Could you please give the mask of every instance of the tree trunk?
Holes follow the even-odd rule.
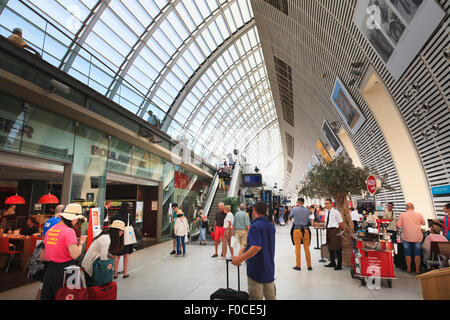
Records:
[[[345,234],[343,235],[347,238],[352,234],[354,233],[354,229],[353,222],[350,215],[349,209],[349,205],[347,197],[347,194],[344,194],[341,193],[334,195],[334,200],[335,198],[337,208],[340,212],[342,216],[344,223],[344,228]]]

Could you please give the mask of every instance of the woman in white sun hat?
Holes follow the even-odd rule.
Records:
[[[81,254],[84,242],[86,241],[86,236],[81,236],[79,243],[73,228],[79,221],[87,219],[82,214],[82,207],[78,204],[69,204],[61,215],[61,221],[48,230],[44,238],[44,247],[41,251],[41,261],[48,261],[45,271],[41,296],[41,300],[52,300],[56,297],[57,290],[61,288],[63,283],[64,269],[69,266],[74,264],[74,260]]]

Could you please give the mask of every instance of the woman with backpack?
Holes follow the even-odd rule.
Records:
[[[66,267],[74,264],[74,260],[80,256],[86,236],[81,236],[78,242],[74,229],[75,224],[81,219],[86,219],[82,214],[82,207],[78,204],[69,204],[61,215],[61,221],[53,226],[46,234],[43,241],[45,246],[41,251],[41,261],[47,261],[44,276],[41,296],[41,300],[53,300],[56,296],[57,292],[63,285],[64,272]]]
[[[112,253],[123,252],[123,234],[126,229],[124,223],[119,220],[115,220],[111,225],[94,238],[81,264],[85,272],[88,286],[97,280],[96,272],[103,273],[108,273],[112,272],[108,269],[109,265],[104,263],[98,263],[96,271],[94,268],[94,264],[98,261],[107,261],[116,257]],[[107,270],[102,270],[106,267]],[[110,264],[114,263],[112,260]],[[116,272],[115,268],[113,272]]]

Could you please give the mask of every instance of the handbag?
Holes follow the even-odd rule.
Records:
[[[95,286],[103,286],[113,281],[114,271],[114,259],[110,259],[104,260],[96,259],[93,264],[93,268],[92,285]]]
[[[84,275],[84,272],[81,272],[81,268],[75,265],[66,267],[64,271],[63,282],[62,288],[60,288],[57,292],[54,300],[88,300],[88,291],[86,287],[86,283]],[[66,275],[69,268],[75,271],[75,277],[76,279],[75,284],[66,284]]]
[[[133,227],[129,222],[129,214],[128,216],[128,226],[127,224],[126,229],[124,232],[124,244],[125,246],[128,245],[136,244],[137,242],[135,232]]]

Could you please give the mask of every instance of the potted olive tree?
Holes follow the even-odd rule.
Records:
[[[360,195],[367,190],[366,181],[367,177],[372,173],[376,173],[376,171],[368,168],[359,168],[354,166],[352,160],[345,154],[341,153],[329,163],[322,163],[314,166],[308,173],[299,190],[299,196],[314,198],[332,198],[335,202],[337,208],[341,213],[344,223],[343,245],[344,249],[343,255],[351,254],[350,235],[354,233],[354,229],[349,210],[349,204],[348,197],[352,195]],[[389,189],[393,189],[385,183],[386,176],[382,181],[382,187]]]

